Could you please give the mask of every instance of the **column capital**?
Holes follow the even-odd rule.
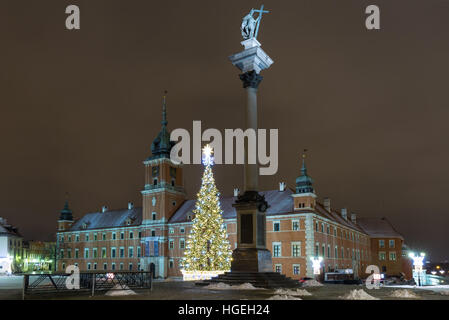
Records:
[[[243,83],[243,88],[251,87],[252,88],[257,89],[260,83],[263,79],[263,77],[257,73],[256,72],[255,70],[252,70],[239,75],[239,76]]]

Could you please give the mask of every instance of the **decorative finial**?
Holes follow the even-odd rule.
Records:
[[[213,148],[208,144],[204,146],[202,150],[203,152],[202,161],[205,166],[212,165],[214,164],[214,158],[212,154],[213,154]]]
[[[308,150],[309,149],[303,149],[302,160],[303,160],[302,163],[301,171],[302,175],[306,175],[307,174],[306,163],[305,165],[306,154]]]

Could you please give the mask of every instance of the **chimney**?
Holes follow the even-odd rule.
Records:
[[[346,221],[347,219],[347,210],[346,208],[342,208],[341,211],[341,215]]]
[[[286,187],[286,183],[284,182],[280,182],[279,185],[279,191],[281,192],[285,191]]]
[[[239,188],[234,188],[233,193],[235,198],[236,197],[239,195],[239,190],[240,192]]]
[[[134,206],[133,202],[129,201],[128,204],[128,210],[132,210],[134,207]]]
[[[102,213],[106,212],[108,209],[108,207],[106,206],[102,206]]]
[[[351,220],[355,225],[356,223],[356,213],[351,213]]]
[[[325,209],[329,212],[331,211],[330,200],[330,198],[326,197],[323,200],[323,204]]]

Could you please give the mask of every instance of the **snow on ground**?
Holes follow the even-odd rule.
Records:
[[[303,287],[319,287],[324,285],[319,282],[313,279],[314,280],[308,280],[303,283]]]
[[[263,288],[258,288],[249,283],[245,283],[238,285],[234,285],[232,286],[222,282],[218,282],[220,283],[212,283],[204,287],[205,289],[216,290],[263,290]]]
[[[367,293],[362,289],[353,289],[355,290],[351,290],[348,294],[339,297],[340,299],[349,300],[380,300],[377,298],[372,296]]]
[[[311,296],[312,294],[307,291],[308,290],[302,289],[298,289],[294,290],[290,289],[277,289],[275,292],[275,294],[280,295],[299,296]]]
[[[394,288],[409,289],[413,289],[428,290],[433,291],[439,293],[446,291],[449,291],[449,285],[442,285],[426,286],[406,285],[387,285],[386,288]]]
[[[125,285],[122,289],[122,286],[118,284],[117,284],[110,290],[104,295],[109,296],[123,296],[136,295],[136,293],[127,286]]]
[[[271,297],[266,300],[303,300],[300,298],[289,295],[275,295]]]
[[[449,290],[444,290],[440,291],[441,295],[445,295],[449,296]]]
[[[415,299],[419,299],[420,297],[413,292],[413,291],[405,289],[398,289],[400,290],[395,290],[390,296],[394,298],[400,298]]]

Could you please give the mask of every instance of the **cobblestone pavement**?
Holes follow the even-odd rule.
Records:
[[[103,292],[99,292],[92,298],[88,292],[76,292],[44,294],[38,294],[27,296],[26,299],[75,299],[99,300],[106,299],[159,300],[258,300],[264,300],[274,295],[274,290],[211,290],[198,286],[191,282],[173,281],[157,281],[153,283],[153,291],[146,290],[136,291],[137,295],[123,296],[115,297],[105,296]],[[313,295],[309,296],[300,297],[305,300],[320,300],[339,299],[339,297],[347,294],[354,289],[363,289],[366,293],[382,300],[394,300],[390,296],[392,292],[402,288],[398,287],[383,287],[379,289],[368,289],[362,285],[337,285],[332,284],[319,287],[304,288]],[[19,276],[4,277],[0,275],[0,300],[11,299],[22,299],[22,284],[23,278]],[[436,300],[449,300],[449,295],[445,295],[441,294],[441,288],[433,290],[428,287],[424,290],[411,287],[406,288],[412,291],[421,299]]]

